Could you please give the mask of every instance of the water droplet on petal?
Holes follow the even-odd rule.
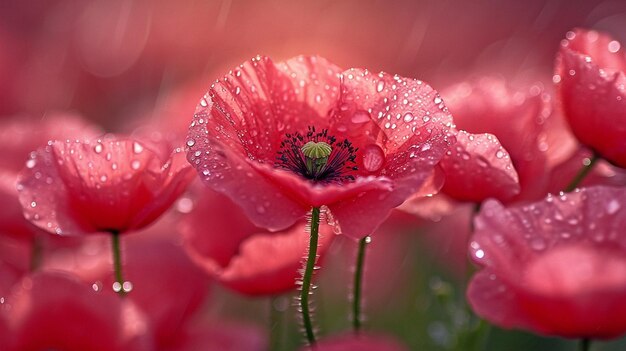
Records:
[[[94,151],[98,154],[100,154],[103,150],[103,145],[99,143],[94,146]]]
[[[133,152],[136,154],[138,154],[142,152],[144,148],[143,147],[142,145],[136,142],[133,142]]]
[[[411,122],[413,120],[414,116],[409,112],[407,112],[404,116],[404,121],[407,122]]]
[[[614,199],[607,204],[606,209],[607,213],[613,215],[611,214],[615,214],[620,208],[621,207],[618,201]]]
[[[195,140],[191,139],[189,139],[189,141],[188,139],[186,143],[187,145],[187,146],[191,147],[195,145]]]
[[[366,111],[362,110],[358,110],[352,115],[351,120],[352,122],[357,124],[364,123],[370,121],[370,114]]]
[[[132,291],[133,287],[133,284],[129,281],[125,281],[122,285],[122,287],[123,291],[128,293],[128,292]]]
[[[619,50],[621,46],[619,42],[614,40],[614,41],[609,42],[608,47],[609,52],[614,53],[615,53]]]
[[[114,282],[112,285],[112,289],[116,292],[120,292],[122,288],[122,285],[118,282]]]
[[[500,159],[504,157],[504,152],[502,150],[498,150],[496,153],[496,158]]]
[[[381,147],[375,144],[369,144],[364,148],[363,153],[363,164],[365,169],[370,172],[375,172],[379,170],[383,167],[385,160],[385,156],[383,151]]]
[[[34,168],[36,164],[36,160],[34,159],[30,159],[26,161],[26,167],[30,169]]]
[[[131,162],[131,168],[134,170],[138,170],[140,168],[141,164],[142,163],[138,160],[134,160],[132,161]]]
[[[377,92],[382,92],[384,88],[385,84],[382,80],[377,83]]]

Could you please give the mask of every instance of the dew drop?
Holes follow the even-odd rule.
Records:
[[[34,201],[33,200],[30,204],[31,209],[32,208],[35,208],[37,205],[38,204]]]
[[[189,139],[189,141],[188,139],[186,143],[187,145],[187,146],[191,147],[195,145],[195,140],[191,139]]]
[[[475,257],[479,259],[480,259],[484,258],[485,254],[483,250],[481,249],[475,251]]]
[[[351,120],[352,122],[357,124],[364,123],[370,121],[370,115],[367,111],[363,110],[358,110],[352,115]]]
[[[133,151],[136,155],[137,154],[141,153],[144,149],[142,145],[137,142],[133,142]]]
[[[379,93],[383,91],[385,85],[384,80],[383,82],[382,80],[377,83],[377,92],[379,92]]]
[[[439,104],[442,103],[442,99],[438,96],[436,96],[433,100],[433,101],[435,104]]]
[[[103,145],[99,143],[94,146],[94,152],[98,154],[100,154],[103,150]]]
[[[112,284],[112,288],[114,292],[120,292],[122,288],[122,286],[119,282],[115,282]]]
[[[618,201],[614,199],[607,204],[606,209],[607,213],[612,215],[616,213],[620,208],[621,207]]]
[[[498,150],[496,153],[496,158],[500,159],[504,157],[504,152],[502,150]]]
[[[370,172],[375,172],[379,170],[383,167],[385,160],[385,156],[383,151],[381,147],[375,144],[370,144],[365,147],[363,153],[363,165],[366,170]]]
[[[26,161],[26,167],[30,169],[34,168],[36,164],[36,160],[34,159],[30,159]]]
[[[203,107],[207,107],[208,105],[208,104],[206,100],[207,99],[202,98],[200,101],[200,105]]]
[[[134,170],[138,170],[140,168],[141,164],[142,163],[138,160],[134,160],[132,161],[131,162],[131,168]]]
[[[235,90],[235,95],[239,95],[241,91],[241,89],[238,85]]]
[[[539,237],[536,237],[532,239],[531,238],[530,245],[533,250],[540,251],[545,249],[546,248],[546,244],[543,238]]]
[[[619,50],[621,46],[619,42],[614,40],[614,41],[609,42],[608,47],[609,52],[614,53],[615,53]]]
[[[132,291],[133,287],[133,284],[129,281],[125,281],[122,285],[122,287],[123,291],[128,293],[128,292]]]
[[[413,120],[414,116],[409,112],[407,112],[404,116],[404,118],[403,118],[405,122],[411,122]]]

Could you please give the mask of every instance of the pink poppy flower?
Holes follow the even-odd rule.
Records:
[[[508,153],[501,145],[497,137],[491,134],[472,134],[462,130],[457,132],[455,136],[457,141],[453,150],[448,152],[441,162],[441,166],[446,176],[445,182],[441,191],[458,201],[467,201],[479,203],[488,198],[495,198],[505,200],[512,198],[520,192],[520,186],[517,172],[513,166]]]
[[[563,41],[558,55],[554,80],[557,86],[564,113],[574,134],[579,141],[591,148],[608,160],[622,167],[626,167],[626,104],[626,57],[620,43],[606,34],[581,29],[577,29],[568,33]]]
[[[279,232],[271,233],[252,224],[243,211],[227,197],[212,190],[204,188],[200,190],[193,210],[180,226],[185,240],[185,246],[191,258],[201,267],[222,284],[238,292],[249,295],[258,295],[279,294],[296,288],[296,281],[300,276],[297,271],[302,267],[302,260],[307,251],[308,241],[305,232],[305,221],[300,221],[288,229]],[[332,242],[335,235],[331,226],[322,222],[320,228],[319,255],[323,255]]]
[[[482,147],[485,151],[483,160],[469,153],[465,150],[461,150],[455,160],[459,167],[472,167],[467,171],[474,171],[488,165],[493,169],[491,186],[485,180],[463,193],[457,185],[449,195],[462,195],[462,199],[474,199],[490,195],[504,201],[535,199],[544,195],[546,179],[544,170],[547,162],[546,151],[553,144],[547,144],[545,139],[548,132],[545,122],[550,112],[543,100],[543,92],[539,86],[534,86],[525,91],[511,89],[503,79],[485,77],[476,81],[460,83],[443,91],[442,95],[455,119],[456,127],[471,133],[492,133],[506,150],[499,149],[493,139]],[[455,184],[465,179],[454,179],[450,181]],[[462,163],[462,160],[476,159],[470,163]],[[464,145],[463,140],[468,138],[459,137],[460,145]],[[509,169],[509,161],[514,165],[514,169]],[[483,136],[484,141],[489,141],[489,136]],[[491,189],[490,194],[480,189]],[[518,176],[520,185],[515,184]]]
[[[46,350],[50,349],[67,350],[152,350],[147,326],[143,317],[131,303],[120,299],[112,293],[96,292],[89,286],[81,283],[73,277],[62,273],[39,273],[25,278],[15,286],[13,293],[7,297],[1,306],[7,317],[13,341],[7,350]]]
[[[435,91],[423,82],[382,73],[374,74],[362,69],[342,70],[320,57],[299,57],[277,64],[264,57],[257,57],[240,66],[222,80],[215,83],[198,106],[188,134],[188,160],[195,167],[206,184],[225,194],[242,207],[254,224],[273,230],[282,230],[292,225],[314,207],[327,206],[346,236],[361,238],[372,233],[390,211],[419,189],[429,177],[453,140],[448,135],[451,117]],[[320,154],[303,151],[304,145],[323,147]]]
[[[101,139],[81,141],[55,141],[33,153],[19,177],[18,191],[25,217],[39,227],[53,233],[67,235],[82,235],[99,232],[122,233],[143,228],[151,223],[167,209],[186,188],[194,176],[182,153],[176,151],[170,155],[165,155],[136,140],[115,136],[106,136]]]
[[[355,350],[370,351],[404,351],[409,349],[397,341],[391,338],[384,336],[363,334],[355,335],[351,334],[349,335],[335,336],[320,340],[315,346],[314,348],[306,347],[301,350],[332,351]]]
[[[542,201],[524,206],[505,208],[495,200],[486,201],[475,221],[475,230],[470,247],[471,258],[483,269],[472,278],[467,294],[471,306],[478,315],[501,327],[524,329],[543,334],[575,338],[613,338],[626,333],[626,279],[625,238],[623,229],[626,224],[626,189],[601,186],[596,186],[557,196],[549,195]]]
[[[22,240],[32,241],[37,231],[35,226],[24,219],[22,207],[19,201],[16,186],[18,174],[28,159],[31,152],[51,139],[60,139],[90,137],[100,133],[97,129],[79,118],[70,114],[56,113],[49,113],[42,119],[34,119],[23,116],[18,116],[0,121],[0,146],[7,155],[0,160],[0,200],[3,204],[3,209],[0,213],[0,235],[5,235]]]

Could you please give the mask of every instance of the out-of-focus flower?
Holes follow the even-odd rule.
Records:
[[[185,239],[185,246],[191,257],[195,262],[217,280],[226,286],[239,292],[250,295],[280,294],[296,287],[296,280],[299,276],[298,270],[307,251],[308,241],[305,232],[305,221],[300,221],[288,229],[279,232],[271,233],[252,224],[240,208],[226,196],[205,188],[198,191],[196,203],[192,212],[183,220],[181,229]],[[325,223],[320,223],[319,255],[323,255],[332,242],[335,235],[331,226]]]
[[[550,110],[546,107],[542,97],[543,91],[539,86],[530,87],[527,91],[517,91],[509,87],[503,79],[485,77],[475,81],[457,84],[443,91],[442,95],[454,117],[457,128],[472,133],[490,133],[495,135],[505,149],[519,177],[520,193],[513,197],[501,187],[499,191],[493,193],[502,201],[513,201],[539,198],[545,194],[547,152],[550,145],[545,142],[547,133],[545,120],[549,117]],[[494,149],[492,153],[497,160],[507,156],[502,150]],[[503,179],[511,181],[512,177],[503,172]],[[481,160],[475,160],[479,167]]]
[[[623,230],[626,223],[626,189],[597,186],[558,196],[549,195],[542,201],[518,207],[505,208],[495,200],[486,201],[475,221],[476,230],[470,245],[470,256],[483,269],[472,278],[467,294],[470,303],[475,312],[494,324],[507,328],[520,328],[543,334],[577,338],[612,338],[626,333],[626,260],[624,256],[626,241]]]
[[[90,137],[100,133],[95,127],[88,124],[76,116],[65,113],[51,113],[40,120],[35,120],[22,115],[0,121],[0,146],[7,155],[0,160],[0,200],[3,204],[3,211],[0,211],[0,235],[5,235],[22,240],[31,241],[37,230],[31,223],[24,219],[23,211],[18,199],[18,193],[16,189],[16,184],[19,171],[23,168],[32,151],[45,144],[52,139],[61,139]]]
[[[508,153],[501,145],[497,138],[490,134],[473,134],[462,131],[458,131],[455,136],[457,141],[453,150],[448,152],[440,164],[446,177],[442,192],[459,201],[467,201],[479,203],[488,198],[509,199],[518,194],[520,190],[519,180]]]
[[[375,351],[404,351],[409,349],[397,341],[389,337],[377,335],[361,334],[351,335],[344,335],[331,337],[322,339],[316,344],[314,348],[306,347],[301,350],[337,351],[350,350]]]
[[[188,159],[209,186],[227,195],[242,208],[255,225],[275,230],[285,229],[303,217],[311,207],[327,206],[344,234],[354,238],[360,238],[372,233],[392,209],[418,190],[432,175],[433,169],[448,149],[453,140],[448,135],[451,117],[435,91],[423,82],[382,73],[374,74],[362,69],[353,69],[343,72],[337,67],[320,57],[297,57],[276,65],[268,58],[257,57],[240,66],[222,80],[215,83],[198,106],[188,136]],[[323,155],[304,150],[305,145],[323,147]]]
[[[210,323],[198,324],[184,331],[174,343],[161,349],[165,351],[196,351],[200,350],[209,351],[263,351],[267,349],[267,341],[265,335],[259,328],[239,323],[227,322],[221,320],[219,321]]]
[[[567,33],[563,41],[557,58],[556,71],[553,79],[556,83],[564,113],[574,134],[579,141],[589,147],[608,160],[622,167],[626,167],[626,78],[626,58],[619,42],[613,39],[609,35],[593,31],[578,29]]]
[[[16,284],[13,293],[6,297],[0,307],[2,312],[7,318],[11,339],[8,344],[3,344],[9,351],[58,349],[63,350],[112,350],[116,351],[129,350],[153,350],[147,324],[143,316],[130,301],[120,299],[112,293],[98,292],[69,275],[62,273],[39,273],[24,278]]]
[[[53,233],[65,235],[82,235],[101,232],[122,233],[143,228],[152,222],[166,210],[186,188],[193,177],[193,172],[185,161],[183,153],[175,151],[170,155],[163,154],[138,141],[122,137],[106,136],[100,139],[81,141],[55,141],[33,153],[19,177],[18,187],[20,199],[26,218],[41,228]]]
[[[150,241],[143,233],[126,241],[124,248],[126,258],[124,264],[126,284],[129,292],[126,298],[132,301],[144,314],[154,334],[155,342],[159,345],[168,345],[176,342],[191,317],[200,307],[208,291],[208,280],[203,272],[194,265],[181,248],[162,238],[155,240],[150,236]],[[57,253],[43,266],[46,271],[67,271],[77,276],[87,285],[99,291],[103,290],[112,291],[114,280],[110,273],[111,248],[98,238],[92,238],[80,249]]]

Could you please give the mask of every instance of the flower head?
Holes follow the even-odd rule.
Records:
[[[486,201],[475,221],[475,231],[470,246],[470,256],[483,269],[473,277],[467,292],[469,302],[478,315],[502,327],[524,329],[544,334],[576,338],[612,338],[626,333],[626,280],[625,237],[622,229],[625,224],[626,190],[612,187],[596,186],[557,196],[549,195],[542,201],[524,206],[505,208],[495,200]]]
[[[257,57],[240,66],[212,86],[196,110],[187,141],[189,162],[195,167],[203,180],[214,189],[227,195],[241,207],[256,225],[274,230],[280,230],[290,227],[313,207],[327,206],[344,234],[356,238],[371,234],[386,217],[391,209],[399,205],[427,180],[453,140],[448,134],[452,119],[435,91],[423,82],[382,73],[374,74],[361,69],[342,70],[320,57],[298,57],[276,64],[266,57]]]
[[[125,232],[142,228],[151,223],[165,211],[187,187],[193,176],[181,153],[177,151],[168,156],[154,151],[144,143],[122,137],[107,136],[103,138],[83,141],[54,141],[32,153],[18,179],[19,196],[26,218],[41,228],[55,234],[79,235],[98,232]]]
[[[606,34],[590,30],[577,29],[566,34],[557,57],[556,71],[554,76],[564,113],[574,134],[579,141],[597,152],[603,157],[621,167],[626,166],[626,101],[626,58],[620,43]]]

